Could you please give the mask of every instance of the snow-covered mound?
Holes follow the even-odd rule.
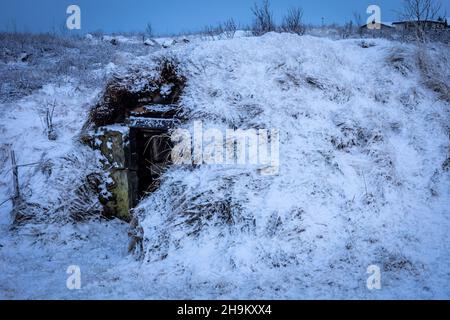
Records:
[[[278,175],[261,175],[255,166],[229,165],[174,166],[162,177],[161,187],[138,205],[131,235],[142,241],[135,246],[135,256],[127,255],[127,226],[123,222],[88,218],[81,221],[66,215],[72,208],[66,204],[77,191],[78,183],[88,174],[101,172],[99,154],[79,143],[79,133],[101,88],[87,87],[71,78],[63,84],[49,84],[20,100],[1,104],[0,137],[0,202],[12,195],[8,147],[11,143],[21,164],[37,162],[41,165],[21,168],[20,177],[27,200],[37,205],[29,222],[11,230],[9,218],[10,203],[2,204],[0,226],[0,298],[290,298],[450,298],[450,244],[448,240],[450,196],[449,89],[450,70],[448,45],[427,44],[422,47],[379,39],[332,40],[321,38],[270,33],[263,36],[211,41],[194,41],[168,47],[146,56],[133,56],[131,52],[116,53],[121,59],[85,73],[110,75],[131,65],[150,73],[159,57],[168,56],[179,63],[179,68],[187,81],[180,101],[187,120],[182,126],[191,131],[194,121],[201,121],[204,128],[229,129],[267,128],[280,130],[280,166]],[[57,104],[54,121],[58,136],[57,141],[49,141],[40,120],[51,104]],[[66,268],[78,264],[82,272],[82,290],[69,291],[66,286]],[[368,266],[377,265],[381,271],[381,290],[371,290],[366,287]],[[92,198],[85,206],[95,208],[97,199]]]
[[[446,239],[449,229],[449,106],[443,97],[429,89],[424,81],[423,72],[437,72],[431,76],[445,89],[450,75],[448,50],[441,48],[419,51],[413,46],[375,39],[368,47],[357,40],[338,41],[281,34],[268,34],[262,37],[211,42],[176,50],[172,53],[180,60],[189,80],[182,102],[191,122],[201,119],[204,127],[225,128],[275,128],[280,130],[280,171],[278,176],[262,176],[255,169],[239,166],[209,165],[192,169],[174,166],[166,176],[160,189],[141,203],[138,212],[142,227],[144,266],[147,279],[153,279],[152,286],[170,288],[174,297],[267,298],[368,297],[448,297],[450,246]],[[372,293],[366,288],[367,269],[371,264],[381,267],[383,289]],[[429,64],[428,69],[418,61]]]

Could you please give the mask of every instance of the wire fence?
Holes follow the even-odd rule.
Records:
[[[48,162],[49,160],[45,160],[31,163],[23,164],[17,164],[16,157],[14,149],[11,146],[9,154],[10,155],[11,167],[3,172],[6,173],[12,172],[13,186],[13,195],[1,202],[0,201],[0,206],[3,206],[6,202],[12,201],[13,205],[13,210],[22,204],[23,200],[20,187],[19,174],[19,168],[40,165],[42,165]]]

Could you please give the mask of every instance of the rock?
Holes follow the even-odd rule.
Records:
[[[52,141],[58,140],[57,139],[57,135],[55,131],[53,130],[49,130],[47,134],[49,140]]]
[[[144,41],[144,45],[149,46],[159,46],[159,45],[155,40],[151,39],[147,39]]]
[[[177,43],[176,40],[167,40],[163,42],[162,45],[163,48],[168,48],[176,44]]]
[[[360,45],[360,47],[364,48],[368,48],[376,46],[375,45],[375,43],[369,43],[365,41],[361,41],[359,45]]]
[[[31,59],[32,54],[23,52],[23,53],[20,54],[19,59],[21,62],[25,62],[29,61],[30,57]]]

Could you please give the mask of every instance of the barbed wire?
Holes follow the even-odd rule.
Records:
[[[14,199],[11,197],[7,199],[0,203],[0,207],[9,201],[12,201]]]
[[[19,168],[21,167],[25,167],[37,165],[41,165],[50,162],[48,161],[52,161],[49,159],[47,159],[42,161],[26,164],[15,165],[15,167]],[[3,170],[3,174],[9,173],[12,169],[13,171],[13,166],[10,167],[10,168],[4,171]]]

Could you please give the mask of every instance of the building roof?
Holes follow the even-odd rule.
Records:
[[[436,20],[419,20],[421,21],[413,20],[404,20],[406,21],[401,21],[393,22],[392,25],[402,24],[411,23],[415,23],[419,22],[424,23],[430,23],[443,24],[447,24],[447,22],[446,20],[442,21]]]
[[[382,22],[379,24],[383,27],[394,28],[394,27],[392,22]],[[363,25],[359,28],[366,28],[368,24],[367,23]]]

